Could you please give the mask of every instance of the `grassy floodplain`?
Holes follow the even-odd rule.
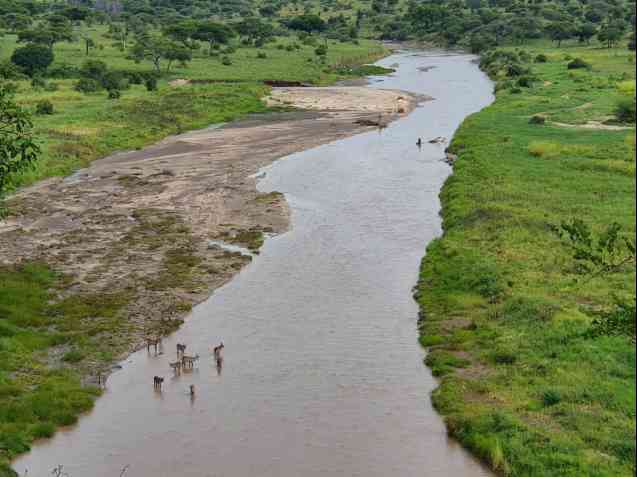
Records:
[[[532,58],[545,53],[549,62],[531,64],[536,79],[531,88],[501,88],[491,106],[465,120],[450,146],[459,157],[442,193],[444,236],[430,244],[422,264],[417,297],[422,309],[421,343],[431,350],[426,360],[442,383],[433,396],[435,407],[444,415],[450,432],[501,475],[550,477],[629,476],[635,472],[635,344],[626,336],[589,337],[593,312],[611,307],[614,296],[635,296],[635,264],[615,273],[584,278],[574,272],[573,253],[551,228],[578,218],[587,223],[598,234],[614,221],[620,224],[625,237],[635,237],[635,129],[611,130],[564,127],[555,123],[575,125],[608,119],[618,99],[635,94],[635,54],[626,50],[575,46],[555,48],[545,44],[525,48]],[[566,63],[578,56],[592,65],[590,69],[569,70]],[[545,124],[530,124],[530,117],[540,114],[546,118]]]
[[[348,67],[373,61],[387,52],[378,42],[368,40],[346,43],[329,40],[325,64],[317,63],[314,46],[303,45],[293,37],[278,39],[260,48],[248,47],[236,48],[231,54],[210,57],[205,50],[197,52],[185,68],[175,64],[159,81],[158,90],[150,92],[142,85],[131,85],[118,100],[108,99],[106,91],[85,94],[74,89],[77,79],[51,79],[46,81],[56,86],[56,91],[34,90],[28,80],[13,83],[18,87],[16,101],[33,112],[38,102],[48,99],[53,105],[55,114],[34,116],[35,135],[44,149],[35,169],[13,178],[16,187],[30,184],[45,177],[66,175],[96,159],[116,151],[136,149],[152,143],[168,135],[237,119],[249,113],[265,112],[266,108],[260,100],[270,89],[262,83],[266,80],[282,80],[326,84],[354,73]],[[126,55],[112,45],[112,41],[106,37],[106,27],[95,26],[82,33],[90,36],[98,47],[91,49],[88,57],[81,43],[60,43],[54,47],[55,60],[52,69],[64,66],[80,68],[87,59],[104,61],[111,70],[147,72],[153,70],[149,61],[138,63],[126,59]],[[6,35],[0,42],[0,60],[7,60],[16,46],[15,35]],[[170,82],[176,79],[195,80],[196,84],[186,87],[171,86]],[[222,56],[230,56],[232,65],[222,64]],[[288,45],[294,45],[294,49],[287,51]]]
[[[326,84],[341,78],[365,74],[365,69],[349,68],[374,60],[387,51],[377,42],[364,40],[352,44],[329,40],[326,61],[319,65],[313,46],[301,45],[293,36],[277,39],[260,48],[239,47],[230,54],[232,65],[222,64],[220,57],[210,57],[203,51],[197,53],[187,67],[176,66],[160,78],[157,91],[147,91],[144,85],[132,85],[117,99],[109,99],[106,91],[86,94],[75,90],[76,79],[47,78],[47,83],[56,87],[34,89],[29,80],[15,81],[17,103],[34,113],[38,102],[49,99],[55,111],[50,115],[33,115],[34,134],[43,152],[34,168],[12,178],[13,187],[19,188],[51,176],[63,176],[115,151],[137,149],[175,133],[237,119],[247,114],[267,111],[261,99],[269,90],[263,80],[284,80]],[[130,298],[121,294],[76,297],[68,289],[73,279],[54,272],[45,264],[28,263],[13,267],[0,267],[0,433],[0,476],[15,476],[8,463],[12,457],[28,450],[35,439],[52,436],[57,427],[73,424],[81,413],[90,409],[100,389],[82,382],[82,368],[88,362],[111,363],[115,357],[112,350],[121,350],[127,341],[127,328],[119,313]],[[61,43],[54,46],[55,66],[81,67],[87,58],[104,61],[112,70],[149,71],[153,68],[147,61],[139,64],[125,59],[125,54],[113,47],[103,27],[91,27],[90,34],[97,46],[87,57],[81,43]],[[6,34],[0,41],[0,59],[7,59],[15,47],[15,35]],[[174,279],[186,280],[190,269],[179,261],[179,270],[172,270]],[[192,84],[177,87],[169,83],[176,79],[196,80]],[[160,225],[161,233],[171,237],[175,224]],[[51,350],[64,356],[50,356]],[[62,361],[62,366],[49,366]]]

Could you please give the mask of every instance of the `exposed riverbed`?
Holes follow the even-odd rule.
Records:
[[[443,161],[445,144],[428,144],[427,139],[450,136],[465,117],[492,102],[492,85],[467,55],[407,52],[386,58],[378,64],[397,68],[395,75],[376,79],[370,87],[398,89],[435,98],[381,131],[367,132],[286,157],[265,169],[257,187],[263,192],[284,192],[292,213],[291,231],[266,240],[261,252],[241,273],[195,309],[180,330],[163,341],[163,354],[134,353],[109,380],[107,390],[92,412],[71,429],[62,431],[16,461],[13,468],[32,477],[47,476],[55,465],[62,464],[71,477],[112,477],[128,466],[125,476],[143,477],[266,476],[484,476],[490,474],[454,442],[448,440],[442,420],[432,408],[428,394],[437,385],[422,361],[424,354],[417,341],[417,307],[410,294],[426,244],[440,233],[438,192],[452,170]],[[194,371],[172,378],[167,363],[175,359],[175,343],[187,343],[189,354],[200,353],[201,359]],[[209,349],[223,339],[226,346],[223,370],[218,374]],[[152,376],[166,376],[162,393],[153,392]],[[194,400],[186,392],[191,383],[197,388]],[[420,149],[414,143],[419,136],[426,142]]]

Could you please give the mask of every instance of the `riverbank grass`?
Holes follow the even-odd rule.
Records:
[[[534,78],[532,88],[511,84],[499,90],[494,104],[464,121],[450,147],[459,157],[442,193],[444,236],[430,244],[422,265],[417,297],[422,309],[421,342],[430,350],[426,361],[442,382],[433,395],[434,405],[444,416],[451,433],[502,475],[555,477],[632,476],[635,463],[635,336],[591,334],[598,312],[614,309],[616,300],[635,301],[635,263],[604,274],[578,274],[579,264],[567,242],[555,232],[559,225],[581,219],[592,231],[593,237],[601,236],[612,222],[619,223],[621,240],[635,237],[635,132],[630,125],[615,123],[613,110],[634,83],[634,52],[582,47],[556,49],[548,46],[525,49],[531,58],[544,53],[547,63],[530,64]],[[583,58],[592,67],[575,73],[566,66],[575,57]],[[531,120],[541,114],[543,121]]]

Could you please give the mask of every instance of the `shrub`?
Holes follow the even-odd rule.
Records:
[[[108,99],[118,99],[121,97],[121,93],[119,90],[115,89],[112,89],[108,90]]]
[[[544,54],[538,54],[535,58],[535,63],[544,63],[548,62],[548,57]]]
[[[591,67],[589,63],[580,58],[575,58],[567,64],[567,68],[570,69],[588,69]]]
[[[631,98],[623,98],[617,101],[614,112],[616,119],[621,122],[630,123],[635,123],[636,119],[636,102],[635,97]]]
[[[63,355],[62,360],[65,362],[72,363],[76,363],[80,361],[84,358],[84,356],[80,351],[76,350],[73,350],[68,352]]]
[[[101,89],[101,85],[95,79],[89,78],[81,78],[74,86],[75,90],[84,93],[88,93],[95,92]]]
[[[47,82],[44,87],[44,90],[48,92],[53,92],[57,91],[59,86],[58,83],[52,82]]]
[[[511,88],[510,92],[513,94],[518,94],[522,93],[522,91],[518,86]]]
[[[35,90],[44,88],[46,85],[46,81],[40,76],[33,76],[32,80],[31,81],[31,87]]]
[[[50,100],[40,100],[36,105],[36,114],[39,115],[50,115],[54,113],[54,107]]]
[[[257,59],[267,59],[267,54],[264,52],[259,52],[257,55]]]
[[[65,79],[74,78],[79,76],[79,70],[75,67],[71,65],[63,64],[57,64],[52,66],[48,70],[48,76],[54,78]]]
[[[526,75],[522,76],[520,76],[517,81],[517,86],[522,87],[528,88],[532,87],[533,81],[531,77]]]
[[[222,56],[221,62],[223,65],[228,66],[232,65],[232,61],[230,57],[226,56],[224,56],[223,58]]]
[[[531,117],[529,121],[529,124],[541,125],[545,124],[546,120],[546,117],[542,115],[536,114]]]
[[[560,403],[562,399],[561,395],[558,390],[550,389],[545,391],[544,392],[542,397],[543,405],[546,407],[552,406]]]
[[[12,62],[23,69],[27,75],[32,76],[38,72],[44,71],[53,61],[54,56],[51,50],[45,46],[34,44],[29,44],[25,46],[18,48],[14,51],[11,57]]]
[[[144,82],[147,91],[156,91],[157,89],[157,79],[154,77],[148,77]]]
[[[20,70],[18,66],[10,61],[5,61],[0,63],[0,78],[7,80],[19,80],[24,78],[24,74]]]

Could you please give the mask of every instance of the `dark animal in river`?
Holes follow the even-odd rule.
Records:
[[[220,377],[222,371],[223,363],[223,357],[219,356],[220,357],[216,358],[216,367],[217,373]]]
[[[224,345],[222,341],[220,344],[213,349],[214,356],[218,361],[221,356],[222,350],[224,349]]]
[[[195,388],[194,384],[191,384],[189,388],[190,395],[193,396],[195,395]]]
[[[179,355],[184,353],[186,349],[186,344],[183,344],[177,343],[176,347],[177,351],[177,355],[179,356]]]
[[[154,376],[154,388],[158,390],[161,390],[162,384],[164,380],[164,378],[159,376]]]
[[[199,360],[199,356],[198,354],[194,356],[189,356],[183,355],[181,360],[183,369],[184,368],[193,368],[195,362]]]
[[[420,138],[419,137],[416,143],[417,146],[420,147],[422,146],[422,139]]]
[[[156,338],[150,337],[146,337],[147,352],[148,351],[150,351],[150,347],[153,346],[154,348],[155,353],[157,353],[158,349],[158,347],[161,343],[161,338],[159,337],[154,337]]]

